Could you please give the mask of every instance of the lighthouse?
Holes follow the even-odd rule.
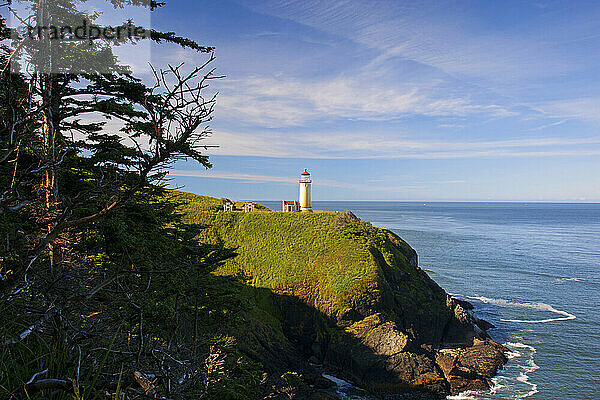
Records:
[[[302,212],[312,212],[311,201],[311,184],[312,182],[310,177],[310,173],[305,169],[301,174],[299,184],[300,182],[300,196],[299,194],[300,210]]]

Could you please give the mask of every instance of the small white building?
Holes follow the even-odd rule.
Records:
[[[282,203],[282,211],[285,212],[299,212],[300,210],[300,203],[297,201],[285,201],[285,199]]]
[[[223,210],[226,211],[234,211],[235,207],[235,205],[231,200],[227,199],[222,199]]]
[[[254,212],[255,210],[255,203],[251,202],[246,202],[244,205],[244,212]]]

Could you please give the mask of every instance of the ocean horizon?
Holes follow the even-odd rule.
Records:
[[[454,297],[472,302],[475,314],[495,325],[489,332],[492,338],[509,349],[509,361],[496,377],[491,391],[479,393],[467,392],[449,399],[497,400],[526,398],[534,400],[595,399],[600,388],[600,342],[597,337],[600,320],[598,312],[600,287],[600,203],[469,202],[315,201],[312,208],[325,211],[349,211],[376,226],[391,229],[409,243],[419,253],[419,265],[442,287]],[[280,202],[260,201],[274,210],[280,209]],[[347,395],[347,399],[361,399],[360,395]]]

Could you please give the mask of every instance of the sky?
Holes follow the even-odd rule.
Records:
[[[187,36],[203,44],[215,46],[217,73],[227,77],[212,83],[208,91],[219,91],[209,143],[220,147],[208,149],[214,167],[208,171],[191,161],[178,162],[171,173],[171,185],[196,193],[245,200],[277,200],[298,198],[298,176],[306,167],[313,176],[313,200],[480,201],[600,201],[600,1],[461,1],[339,0],[335,1],[251,0],[173,0],[152,16],[153,27]],[[203,57],[169,45],[152,48],[152,63],[197,65]]]

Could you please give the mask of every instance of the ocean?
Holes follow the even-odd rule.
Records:
[[[574,399],[600,399],[600,204],[497,203],[335,202],[313,202],[314,210],[341,211],[350,210],[359,217],[377,226],[391,229],[409,243],[419,254],[419,265],[447,292],[474,305],[476,315],[494,324],[496,328],[489,331],[493,339],[503,344],[510,350],[508,363],[494,380],[494,387],[488,393],[463,393],[450,399],[529,399],[533,400]],[[275,210],[282,208],[279,202],[261,202]]]

